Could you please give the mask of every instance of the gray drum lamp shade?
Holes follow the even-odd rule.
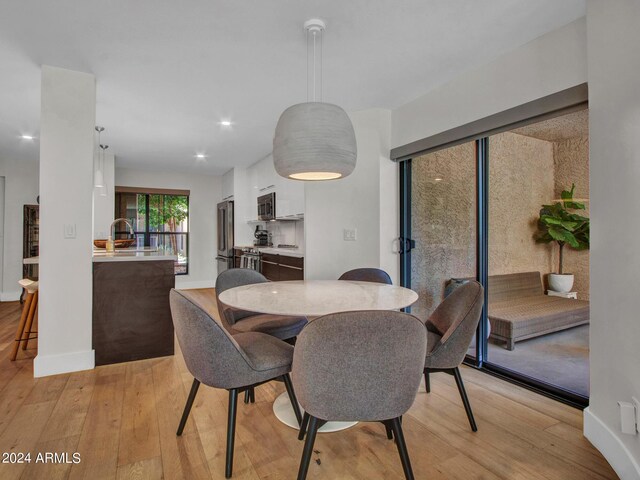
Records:
[[[352,173],[356,165],[357,147],[354,128],[346,112],[339,106],[321,102],[308,102],[291,106],[282,113],[277,125],[273,142],[273,156],[274,166],[278,174],[284,177],[299,180],[327,180],[345,177]]]

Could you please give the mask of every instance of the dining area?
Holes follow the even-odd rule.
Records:
[[[215,428],[225,428],[224,459],[224,478],[236,478],[237,468],[236,436],[261,428],[256,423],[242,425],[247,414],[267,416],[269,425],[282,424],[281,435],[291,452],[297,452],[298,466],[288,465],[286,478],[339,478],[325,467],[333,461],[323,445],[344,445],[352,430],[364,429],[378,443],[383,440],[396,451],[394,464],[386,466],[407,479],[423,478],[423,441],[417,433],[411,416],[405,417],[419,395],[430,394],[432,373],[444,372],[454,377],[469,433],[478,430],[459,368],[478,325],[484,300],[484,290],[478,282],[469,282],[448,296],[426,322],[403,311],[416,302],[419,295],[410,289],[394,285],[386,272],[373,268],[361,268],[346,272],[336,280],[310,280],[270,282],[255,270],[235,268],[223,272],[217,277],[215,289],[172,290],[170,296],[171,311],[179,348],[192,381],[176,431],[178,437],[183,435],[199,391],[216,389],[218,398],[228,398],[215,404],[216,409],[225,403],[226,423]],[[240,463],[252,445],[242,441]],[[262,435],[257,431],[254,440],[259,443]],[[355,469],[360,460],[353,458]]]

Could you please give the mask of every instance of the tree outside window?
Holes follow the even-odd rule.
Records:
[[[132,221],[136,237],[141,238],[146,247],[157,246],[158,250],[178,257],[175,267],[175,274],[188,274],[188,235],[189,201],[188,195],[180,195],[149,193],[116,192],[116,214]],[[128,232],[119,231],[120,236]]]

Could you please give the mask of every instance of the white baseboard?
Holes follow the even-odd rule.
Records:
[[[622,480],[640,480],[640,465],[631,452],[625,445],[614,431],[613,431],[599,418],[592,413],[588,407],[584,411],[584,435],[602,454]]]
[[[21,291],[2,291],[4,292],[0,292],[0,302],[3,302],[18,301],[20,297],[21,293]]]
[[[193,281],[182,281],[178,276],[176,279],[176,284],[175,289],[189,289],[210,288],[214,288],[215,284],[215,280]]]
[[[95,368],[95,352],[93,349],[89,351],[84,351],[55,355],[46,355],[38,354],[34,360],[34,377],[41,377],[78,371],[87,370]]]

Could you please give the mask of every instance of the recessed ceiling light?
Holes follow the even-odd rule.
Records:
[[[36,137],[29,135],[28,135],[24,134],[26,135],[21,135],[21,138],[27,140],[32,140]]]
[[[222,126],[231,126],[232,122],[229,120],[223,120],[218,123]]]
[[[198,159],[205,159],[206,157],[206,155],[204,154],[197,154],[194,156]]]
[[[442,178],[438,177],[437,177],[433,179],[435,180],[433,181],[439,182],[443,180]]]

